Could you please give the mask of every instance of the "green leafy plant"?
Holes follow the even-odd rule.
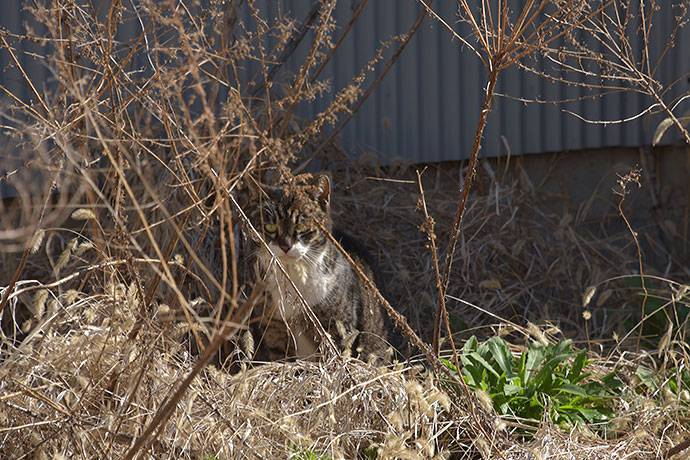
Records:
[[[302,452],[291,457],[292,459],[299,460],[330,460],[330,457],[324,456],[317,454],[310,450],[306,450]]]
[[[665,397],[675,399],[681,404],[690,408],[690,370],[684,365],[680,365],[682,366],[669,369],[664,373],[660,373],[640,366],[635,373],[637,383],[636,387],[638,391],[663,392]]]
[[[364,450],[364,458],[367,460],[374,460],[378,459],[378,449],[374,446],[373,446]]]
[[[304,449],[298,443],[294,443],[290,446],[293,453],[289,458],[292,460],[331,460],[331,458],[327,456],[318,454],[314,452],[311,448]]]
[[[554,423],[572,426],[576,424],[605,424],[613,415],[613,396],[619,393],[623,385],[613,371],[600,379],[595,379],[584,370],[588,363],[585,350],[573,351],[571,339],[551,345],[544,345],[538,342],[531,342],[518,359],[514,357],[506,342],[498,337],[493,337],[482,344],[473,336],[466,343],[461,353],[462,375],[468,385],[489,395],[496,411],[502,416],[519,420],[523,424],[527,423],[536,425],[546,411]],[[450,361],[445,361],[446,366],[457,373],[455,366]]]
[[[330,460],[330,457],[324,456],[317,454],[310,450],[306,450],[302,452],[291,457],[292,459],[299,460]]]

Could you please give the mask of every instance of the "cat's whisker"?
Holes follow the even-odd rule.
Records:
[[[311,268],[317,267],[317,266],[319,262],[319,256],[316,254],[312,254],[309,252],[305,252],[307,253],[303,254],[300,260],[306,262],[310,267]]]

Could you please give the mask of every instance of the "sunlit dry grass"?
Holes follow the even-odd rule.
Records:
[[[280,458],[310,454],[336,458],[356,458],[375,451],[379,458],[648,458],[687,438],[687,414],[681,401],[642,391],[621,402],[619,427],[608,440],[584,428],[568,432],[545,421],[532,440],[521,440],[472,394],[449,396],[447,376],[438,375],[438,359],[380,368],[330,353],[319,361],[263,364],[235,363],[236,372],[201,363],[199,351],[216,343],[221,330],[230,343],[242,335],[252,297],[238,275],[244,211],[253,206],[245,192],[249,183],[274,180],[286,183],[316,158],[332,170],[334,181],[334,219],[373,251],[385,276],[384,295],[413,325],[408,336],[431,342],[439,286],[418,201],[422,189],[438,241],[447,242],[457,214],[459,170],[431,166],[417,183],[416,167],[401,164],[382,167],[338,156],[336,134],[381,80],[369,81],[375,66],[391,67],[427,14],[424,9],[407,32],[381,45],[345,88],[333,88],[333,103],[312,121],[298,118],[296,106],[329,93],[329,84],[317,78],[349,28],[337,28],[333,18],[334,1],[317,1],[307,17],[266,17],[250,2],[252,25],[238,22],[238,2],[172,4],[147,0],[94,11],[91,2],[39,2],[30,8],[47,33],[27,32],[27,37],[3,34],[3,48],[13,57],[23,54],[22,40],[33,40],[46,47],[37,57],[54,75],[54,92],[27,80],[33,94],[31,103],[9,96],[13,105],[3,116],[18,145],[31,149],[35,156],[1,178],[17,188],[19,197],[2,202],[1,226],[0,457],[13,458],[132,458],[146,452],[156,458]],[[637,262],[630,234],[599,235],[583,225],[587,212],[548,213],[543,197],[518,168],[501,178],[488,169],[468,198],[455,262],[449,272],[447,309],[455,341],[471,333],[511,335],[517,351],[528,337],[552,342],[567,336],[592,349],[593,370],[620,367],[629,378],[639,363],[651,368],[689,363],[682,344],[687,323],[673,331],[654,358],[629,354],[629,340],[613,347],[614,333],[624,339],[625,319],[635,320],[638,299],[616,281]],[[300,44],[308,49],[305,61],[291,74],[280,68]],[[659,292],[680,308],[678,283],[659,281]],[[582,319],[582,298],[595,286],[591,319]],[[123,42],[117,31],[126,25],[139,31]],[[386,49],[397,50],[384,60]]]

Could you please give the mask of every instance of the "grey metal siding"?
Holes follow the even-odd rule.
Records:
[[[373,153],[385,161],[398,157],[417,162],[457,160],[467,158],[471,149],[484,90],[486,72],[478,58],[451,36],[444,26],[428,17],[394,67],[342,133],[343,144],[350,154]],[[646,117],[624,124],[589,124],[561,111],[565,108],[593,120],[612,120],[628,117],[641,111],[653,102],[632,91],[595,99],[576,101],[565,105],[529,104],[501,97],[495,99],[484,135],[482,156],[506,155],[503,137],[514,155],[613,146],[634,146],[649,143],[655,127],[662,117]],[[334,94],[345,86],[374,55],[381,43],[408,30],[422,10],[417,0],[371,0],[346,40],[322,75],[332,81],[332,93],[312,103],[298,105],[298,115],[310,119],[326,108]],[[501,73],[497,90],[518,97],[545,100],[574,99],[587,94],[585,89],[553,83],[514,68]],[[666,85],[685,74],[674,95],[688,91],[688,74],[690,70],[690,31],[685,27],[654,76]],[[312,1],[259,0],[255,3],[269,22],[289,10],[300,21],[311,8]],[[651,35],[653,44],[652,55],[659,56],[663,51],[663,41],[673,24],[674,11],[664,1],[657,13]],[[30,19],[21,7],[22,0],[3,0],[0,25],[15,33],[21,32],[24,22]],[[40,92],[51,74],[42,63],[23,55],[21,61]],[[0,75],[0,84],[28,101],[28,90],[15,70],[11,69]],[[457,1],[442,0],[434,3],[434,10],[458,31],[463,27],[456,22]],[[340,0],[334,13],[341,27],[345,26],[359,2],[354,0]],[[306,54],[312,33],[297,50],[282,73],[288,79],[287,70],[295,71]],[[251,29],[254,22],[244,1],[240,17],[246,27]],[[122,37],[139,33],[138,24],[131,21],[120,30]],[[379,73],[395,48],[396,43],[385,52],[385,60],[376,66]],[[9,55],[4,51],[0,53],[0,63],[5,70],[9,62]],[[534,64],[539,70],[552,65],[538,57]],[[243,75],[245,82],[255,74],[256,69],[249,66]],[[676,112],[681,114],[690,108],[689,100]],[[671,134],[665,140],[671,143],[679,138]],[[633,46],[639,49],[642,40],[639,36]],[[138,64],[148,65],[140,56]],[[375,73],[364,86],[374,80]]]

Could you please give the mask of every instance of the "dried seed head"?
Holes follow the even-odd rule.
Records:
[[[493,401],[488,393],[481,389],[476,389],[475,392],[479,401],[487,412],[493,411]]]
[[[80,293],[76,290],[72,289],[68,291],[67,291],[64,296],[64,306],[68,306],[72,305],[77,298],[79,294]]]
[[[163,303],[158,305],[156,312],[156,316],[166,316],[170,313],[170,309],[169,305]]]
[[[591,301],[596,292],[596,287],[594,286],[588,286],[586,289],[585,293],[583,296],[582,307],[587,307]]]
[[[78,238],[75,237],[68,243],[64,251],[60,255],[56,264],[53,270],[54,276],[58,276],[61,269],[64,268],[78,243]]]
[[[615,291],[612,289],[606,289],[600,294],[596,304],[597,307],[602,307],[605,303],[613,293]]]
[[[92,210],[84,208],[79,208],[81,209],[77,209],[71,214],[71,218],[75,220],[84,220],[95,219],[95,215]]]
[[[40,228],[35,231],[30,246],[30,254],[34,254],[38,252],[45,236],[45,230]]]
[[[84,241],[78,245],[75,250],[74,253],[76,256],[80,256],[88,250],[94,247],[94,243],[91,241]]]
[[[502,431],[506,430],[507,426],[503,420],[500,417],[496,416],[493,421],[494,429],[498,431]]]
[[[34,301],[31,307],[32,312],[35,318],[38,319],[42,318],[45,312],[45,304],[47,299],[49,295],[49,291],[45,289],[41,289],[36,293],[34,297]]]
[[[255,352],[255,345],[253,335],[248,329],[242,336],[242,346],[243,350],[247,357],[253,357]]]
[[[444,410],[449,411],[450,409],[451,400],[445,392],[441,391],[435,387],[431,387],[429,394],[427,398],[430,404],[438,403],[442,406]]]
[[[534,324],[530,322],[528,322],[528,330],[530,334],[531,335],[538,341],[543,345],[546,346],[549,344],[547,339],[542,330]]]
[[[52,316],[57,312],[59,305],[59,303],[57,299],[53,298],[48,302],[47,314],[48,316]]]

